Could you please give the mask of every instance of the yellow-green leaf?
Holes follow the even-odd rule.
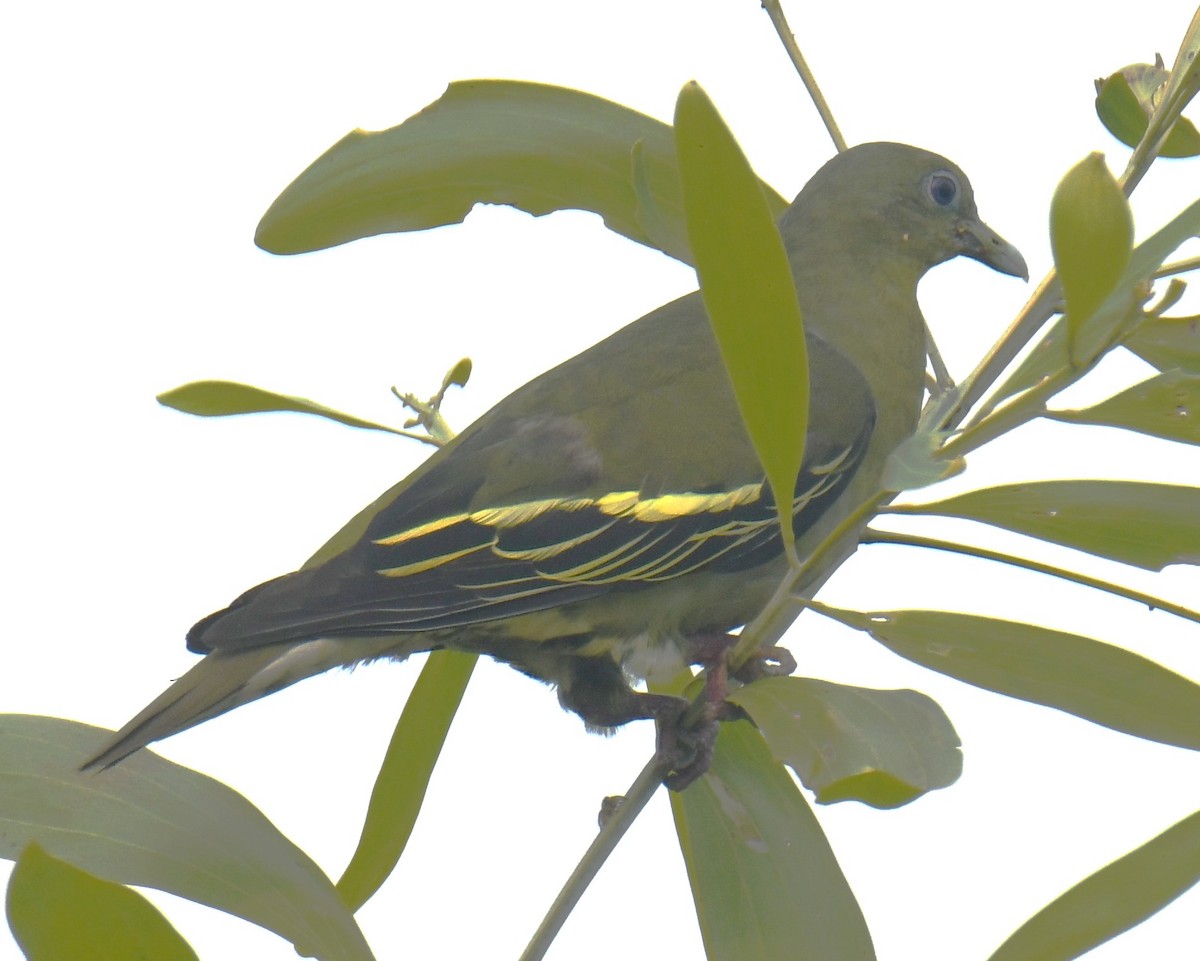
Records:
[[[1155,571],[1171,564],[1200,564],[1200,488],[1166,484],[1099,480],[1070,480],[1007,485],[979,490],[924,505],[894,505],[892,512],[949,516],[975,520]]]
[[[375,783],[359,842],[349,865],[337,883],[338,892],[352,911],[356,911],[378,890],[398,862],[417,819],[432,772],[478,656],[449,650],[431,653],[402,711]]]
[[[1200,233],[1200,200],[1196,200],[1136,247],[1118,287],[1130,292],[1145,282],[1178,247]],[[1147,360],[1163,369],[1176,366],[1197,368],[1195,325],[1189,331],[1183,324],[1197,324],[1195,318],[1182,321],[1140,320],[1124,344],[1137,352],[1147,349]],[[998,399],[1011,396],[1033,386],[1069,364],[1066,324],[1059,320],[994,395]],[[1087,328],[1084,340],[1092,344],[1106,345],[1115,325],[1128,316],[1115,305],[1110,316],[1094,318]],[[1171,360],[1179,351],[1183,353],[1183,362]]]
[[[1073,357],[1080,358],[1075,348],[1081,328],[1116,290],[1131,256],[1133,229],[1127,200],[1106,166],[1102,153],[1093,153],[1069,171],[1056,189],[1051,205],[1050,218],[1051,245],[1064,296]]]
[[[742,417],[774,492],[786,544],[792,543],[791,501],[803,454],[808,415],[808,360],[800,309],[787,256],[768,202],[742,151],[705,92],[693,81],[682,88],[675,109],[676,138],[688,233],[703,296]]]
[[[949,719],[933,699],[916,691],[859,688],[812,678],[773,676],[733,691],[727,699],[747,710],[776,759],[790,766],[821,804],[853,799],[882,809],[901,806],[932,790],[948,786],[960,776],[962,768],[960,741]]]
[[[1149,278],[1177,248],[1187,241],[1200,235],[1200,199],[1196,199],[1182,210],[1162,227],[1138,245],[1133,254],[1125,279],[1137,283]]]
[[[124,886],[101,878],[46,853],[38,844],[30,842],[18,858],[12,874],[7,897],[7,913],[11,929],[27,961],[112,961],[116,959],[152,959],[156,961],[197,961],[197,955],[156,908],[140,894]]]
[[[1124,346],[1161,371],[1166,371],[1176,368],[1195,374],[1200,374],[1200,316],[1179,318],[1155,318],[1141,323],[1124,342]]]
[[[1138,654],[1088,638],[1028,624],[958,613],[920,610],[865,613],[812,605],[817,610],[870,635],[897,654],[923,666],[981,688],[1061,710],[1112,729],[1146,739],[1200,751],[1200,685]]]
[[[461,221],[476,203],[509,204],[536,215],[572,208],[597,212],[611,230],[687,261],[687,250],[670,248],[669,237],[685,235],[681,229],[651,236],[640,225],[631,174],[631,154],[639,142],[644,180],[662,216],[682,222],[677,166],[670,126],[630,109],[580,91],[547,85],[495,80],[453,82],[442,97],[398,126],[382,131],[354,131],[333,146],[297,177],[274,202],[259,224],[255,242],[272,253],[289,254],[321,249],[386,232],[419,230]],[[786,202],[767,187],[774,211],[781,212]]]
[[[352,427],[396,433],[396,429],[346,414],[304,398],[282,394],[235,382],[208,380],[183,385],[158,395],[157,400],[164,406],[198,416],[212,417],[269,412],[295,412],[319,416]]]
[[[990,957],[988,961],[1070,961],[1129,929],[1169,904],[1200,880],[1200,811],[1187,817],[1158,836],[1089,876],[1046,906],[1013,933]]]
[[[760,734],[746,721],[721,724],[711,770],[681,793],[672,793],[670,800],[692,890],[708,961],[873,961],[875,954],[861,910],[810,807],[786,770],[773,759]]]
[[[1041,383],[1047,378],[1069,366],[1070,360],[1068,353],[1068,335],[1065,321],[1060,317],[1050,325],[1022,361],[997,390],[994,396],[998,399],[1014,396]]]
[[[451,386],[465,387],[472,373],[473,363],[469,357],[465,357],[458,360],[444,376],[441,389],[443,393]]]
[[[1200,375],[1171,370],[1142,382],[1100,403],[1086,409],[1054,411],[1047,416],[1066,422],[1115,427],[1140,432],[1166,439],[1200,445]]]

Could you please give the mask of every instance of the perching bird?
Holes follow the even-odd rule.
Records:
[[[629,679],[663,675],[710,658],[714,639],[749,621],[765,606],[786,570],[773,500],[739,414],[699,292],[661,307],[510,394],[398,485],[354,546],[323,564],[263,583],[191,628],[187,647],[207,656],[123,728],[85,768],[108,767],[147,744],[332,667],[441,648],[486,653],[556,687],[560,701],[593,727],[606,728],[643,718],[678,719],[677,699],[634,691]],[[811,408],[805,459],[795,490],[794,527],[801,557],[878,488],[886,456],[915,429],[924,391],[926,336],[916,286],[928,268],[962,254],[1004,273],[1028,278],[1021,254],[979,220],[968,178],[941,156],[901,144],[859,145],[833,158],[813,177],[779,220],[809,338]],[[700,755],[674,761],[674,787],[688,783],[708,762]]]

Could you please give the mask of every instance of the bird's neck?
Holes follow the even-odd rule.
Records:
[[[810,263],[831,263],[826,257],[799,256],[793,263],[807,327],[854,363],[872,386],[877,406],[876,436],[880,442],[871,453],[871,460],[880,460],[915,429],[924,390],[926,345],[924,320],[916,299],[916,285],[927,268],[907,258],[895,256],[895,246],[890,252],[871,248],[831,252],[836,258],[846,258],[855,265],[854,271],[828,272],[822,277],[804,275]]]

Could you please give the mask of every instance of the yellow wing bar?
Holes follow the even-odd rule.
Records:
[[[685,492],[646,497],[635,491],[612,492],[596,498],[550,498],[453,514],[374,540],[387,560],[375,568],[380,575],[397,579],[438,572],[466,590],[504,594],[508,588],[528,590],[531,585],[645,583],[673,578],[762,549],[779,536],[773,503],[762,481],[715,493]],[[805,472],[806,483],[792,501],[795,516],[840,484],[844,458]]]

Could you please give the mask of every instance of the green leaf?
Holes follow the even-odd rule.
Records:
[[[1161,66],[1148,64],[1132,64],[1097,83],[1096,111],[1101,121],[1109,132],[1126,146],[1136,147],[1146,132],[1150,116],[1171,73]],[[1200,134],[1189,120],[1182,118],[1177,121],[1160,150],[1160,156],[1171,158],[1191,157],[1200,154]]]
[[[336,887],[350,910],[357,911],[380,887],[399,861],[421,808],[428,783],[478,656],[451,651],[431,652],[397,724],[374,787],[357,849]]]
[[[1122,282],[1142,283],[1154,273],[1175,250],[1187,241],[1200,235],[1200,199],[1197,199],[1161,228],[1136,247]]]
[[[957,780],[962,771],[961,743],[949,719],[933,699],[916,691],[859,688],[811,678],[768,677],[732,692],[727,699],[745,709],[757,726],[775,758],[789,765],[821,804],[851,799],[882,808],[899,807],[932,790],[945,787]]]
[[[888,509],[897,513],[950,516],[979,521],[1147,569],[1158,570],[1173,563],[1200,564],[1200,488],[1166,484],[1100,480],[1066,480],[997,486],[922,505],[896,505]]]
[[[321,870],[244,798],[221,783],[143,750],[102,774],[80,774],[77,766],[100,748],[112,732],[60,719],[19,715],[0,715],[0,856],[14,858],[33,840],[53,855],[109,881],[160,889],[252,921],[291,941],[298,950],[327,961],[371,961],[372,955],[354,920]]]
[[[211,417],[270,412],[295,412],[320,416],[351,427],[397,433],[395,429],[343,413],[301,397],[280,394],[240,383],[214,380],[206,380],[183,385],[158,395],[158,403],[173,409],[199,416]]]
[[[1099,641],[1038,626],[966,614],[920,610],[865,613],[812,605],[814,609],[868,634],[895,653],[925,667],[984,689],[1057,709],[1136,737],[1200,751],[1200,685],[1139,655]]]
[[[1163,95],[1164,100],[1182,100],[1180,109],[1184,109],[1189,102],[1200,93],[1200,8],[1198,8],[1188,26],[1176,55],[1170,77]]]
[[[473,362],[468,356],[458,360],[444,376],[441,388],[443,395],[450,386],[466,387],[473,369]]]
[[[387,232],[420,230],[461,221],[476,203],[510,204],[537,216],[565,208],[598,212],[611,230],[688,262],[688,250],[670,248],[669,231],[651,237],[640,224],[631,176],[631,155],[639,141],[644,178],[662,216],[681,222],[682,208],[671,130],[666,124],[601,98],[566,88],[510,81],[476,80],[452,83],[442,97],[400,125],[381,132],[354,131],[329,149],[290,184],[265,213],[256,233],[256,242],[271,253],[290,254],[320,249]],[[768,189],[774,211],[780,213],[787,203]]]
[[[1047,905],[1012,934],[991,956],[988,961],[1069,961],[1128,930],[1169,904],[1200,880],[1200,811],[1182,820],[1152,840],[1096,872]]]
[[[1093,153],[1070,170],[1059,184],[1052,199],[1050,215],[1051,246],[1063,291],[1073,357],[1087,359],[1078,349],[1080,333],[1084,325],[1116,290],[1131,256],[1133,232],[1132,221],[1127,200],[1106,166],[1102,153]]]
[[[1054,419],[1067,422],[1115,427],[1139,432],[1170,440],[1200,445],[1200,374],[1189,374],[1175,369],[1144,381],[1096,405],[1085,409],[1054,411],[1047,415]]]
[[[721,723],[712,768],[682,793],[671,793],[671,805],[690,880],[708,961],[870,961],[874,956],[870,935],[859,907],[817,821],[791,777],[772,757],[761,736],[748,721]]]
[[[1071,364],[1067,348],[1068,334],[1065,319],[1059,317],[1045,332],[1013,372],[995,393],[997,399],[1011,397],[1038,385],[1051,376],[1067,368]]]
[[[686,256],[677,258],[687,263],[693,262],[682,211],[676,208],[664,209],[661,205],[660,197],[656,195],[649,173],[645,152],[645,141],[637,140],[631,151],[631,174],[635,197],[635,218],[653,246],[663,251],[684,251]]]
[[[1197,200],[1134,249],[1130,262],[1115,289],[1118,293],[1087,326],[1086,335],[1082,339],[1090,343],[1105,343],[1114,326],[1129,316],[1129,293],[1144,283],[1180,245],[1200,233],[1200,200]],[[1017,369],[993,395],[997,399],[1007,398],[1033,386],[1069,366],[1066,326],[1060,319],[1048,332]],[[1179,328],[1164,325],[1183,322],[1156,320],[1140,320],[1124,343],[1136,351],[1141,331],[1149,331],[1151,338],[1165,336],[1169,341],[1159,352],[1187,351],[1188,335]]]
[[[1124,342],[1124,346],[1161,371],[1179,368],[1190,373],[1200,374],[1200,316],[1181,318],[1156,318],[1142,322]]]
[[[786,251],[758,179],[709,98],[696,82],[683,86],[676,104],[676,135],[689,241],[694,255],[702,293],[741,414],[774,493],[785,543],[793,543],[791,508],[796,479],[802,461],[808,418],[808,360],[800,309]]]
[[[10,927],[27,961],[110,961],[117,958],[163,961],[197,961],[196,954],[155,907],[140,894],[124,886],[100,878],[46,853],[38,844],[30,842],[19,857],[12,874],[7,897],[7,910]]]

